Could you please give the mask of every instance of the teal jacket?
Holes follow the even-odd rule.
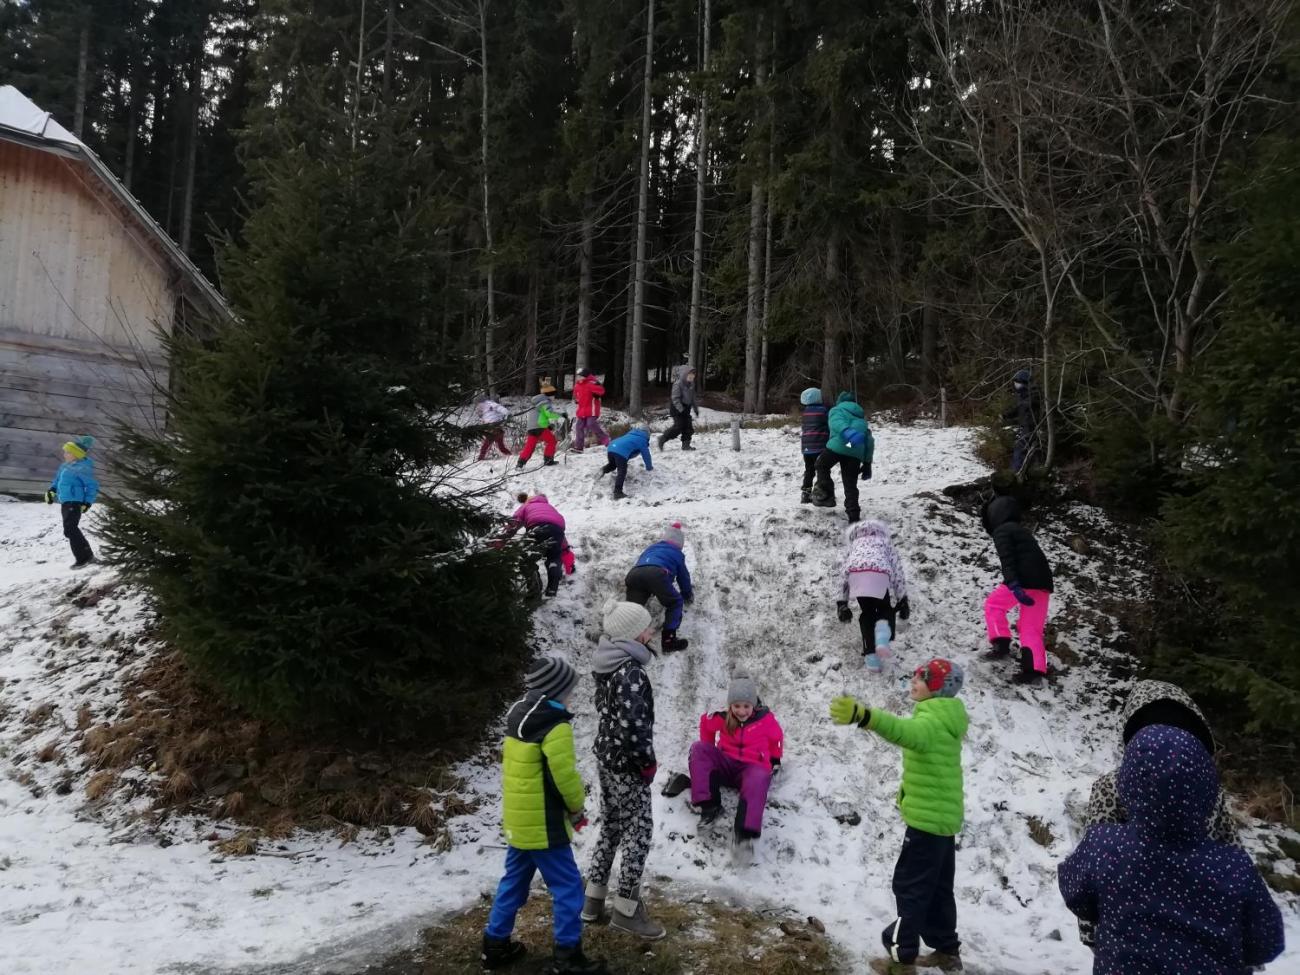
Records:
[[[951,836],[960,832],[964,817],[964,796],[960,748],[969,723],[963,701],[950,697],[934,697],[917,703],[911,718],[902,718],[881,709],[871,708],[868,729],[903,749],[903,774],[897,801],[907,825],[934,835]]]
[[[828,449],[844,456],[854,458],[863,463],[871,463],[874,452],[874,443],[861,406],[852,400],[851,394],[842,391],[828,414],[829,438],[827,445]]]

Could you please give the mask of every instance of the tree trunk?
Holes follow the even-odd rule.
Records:
[[[923,390],[932,390],[937,383],[938,374],[937,353],[939,325],[938,310],[936,306],[936,274],[933,266],[927,266],[923,275],[921,354],[921,369],[920,384]],[[931,228],[934,215],[934,203],[932,199],[927,206],[925,228],[927,236]]]
[[[621,382],[624,404],[627,404],[631,389],[632,347],[633,325],[634,325],[637,270],[636,251],[636,236],[632,239],[628,273],[626,311],[622,339]]]
[[[839,341],[840,327],[837,297],[840,269],[840,232],[838,227],[832,227],[827,243],[824,278],[825,291],[824,296],[825,305],[823,319],[823,356],[821,384],[824,402],[833,403],[840,372],[839,361]]]
[[[575,370],[590,366],[590,326],[593,279],[593,264],[595,224],[591,195],[588,191],[583,201],[580,255],[580,270],[577,330],[575,342]]]
[[[752,414],[757,409],[760,368],[759,357],[761,307],[762,303],[762,272],[765,200],[765,180],[757,176],[751,182],[750,214],[748,244],[748,268],[745,343],[745,375],[743,411]],[[760,17],[755,64],[755,88],[761,92],[766,81],[765,31]]]
[[[497,322],[496,309],[494,265],[495,261],[490,202],[489,154],[489,73],[486,19],[487,0],[478,0],[477,7],[479,18],[481,79],[481,164],[487,315],[484,331],[484,367],[489,394],[494,395],[497,380],[494,359],[494,334]]]
[[[391,91],[393,68],[393,62],[395,19],[395,0],[388,0],[387,5],[385,27],[385,37],[383,57],[382,95],[385,103],[388,103]]]
[[[78,60],[74,110],[73,134],[80,140],[83,136],[89,71],[90,13],[89,5],[80,9],[81,24],[78,45]]]
[[[645,316],[646,263],[651,124],[655,0],[650,0],[648,7],[645,64],[643,80],[643,95],[635,270],[634,316],[631,336],[630,381],[628,392],[628,411],[634,417],[640,418],[642,411],[642,389],[644,382],[644,359],[643,336]]]
[[[701,342],[700,322],[702,291],[704,240],[708,153],[708,93],[706,88],[701,89],[697,129],[696,190],[692,277],[687,354],[687,361],[698,368]],[[710,60],[711,26],[711,0],[704,0],[703,10],[701,74],[708,75]]]
[[[538,389],[537,349],[538,343],[538,312],[539,298],[538,273],[535,267],[530,271],[527,303],[525,345],[524,351],[525,363],[523,386],[524,395],[532,396]]]
[[[761,350],[756,407],[755,412],[761,413],[766,412],[768,379],[769,347],[768,329],[771,288],[772,241],[772,210],[770,201],[766,209],[764,236],[764,259],[761,318],[760,324],[761,340]],[[774,166],[774,147],[771,141],[769,145],[768,177],[771,178]]]
[[[201,22],[198,37],[191,53],[193,58],[188,88],[188,107],[189,112],[180,231],[178,242],[181,250],[189,256],[191,252],[191,236],[196,174],[200,111],[202,103],[203,36],[206,32],[206,25]]]
[[[1042,383],[1040,387],[1040,399],[1042,406],[1046,440],[1045,455],[1043,465],[1045,469],[1051,470],[1054,463],[1056,447],[1056,434],[1054,412],[1054,403],[1051,396],[1052,379],[1051,374],[1051,343],[1053,335],[1056,291],[1049,278],[1048,261],[1046,252],[1040,251],[1041,280],[1045,299],[1044,324],[1042,335]]]
[[[123,185],[129,193],[132,188],[138,121],[137,96],[137,88],[133,83],[128,115],[128,123],[124,153]]]

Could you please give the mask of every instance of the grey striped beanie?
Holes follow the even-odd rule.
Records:
[[[525,675],[525,686],[530,691],[538,691],[550,698],[559,699],[572,690],[579,680],[579,674],[572,666],[559,657],[551,656],[542,656],[535,661]]]

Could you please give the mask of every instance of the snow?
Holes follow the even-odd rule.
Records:
[[[939,494],[943,487],[983,475],[968,430],[878,425],[874,481],[861,483],[864,515],[890,523],[909,567],[912,617],[895,646],[896,672],[872,677],[860,666],[858,626],[836,621],[834,575],[845,525],[844,513],[799,504],[798,429],[743,429],[740,454],[724,427],[696,436],[697,452],[655,451],[653,473],[630,464],[626,502],[610,499],[611,479],[594,480],[604,451],[566,455],[558,466],[513,474],[514,457],[473,464],[455,477],[479,485],[510,475],[494,492],[498,511],[509,513],[518,490],[543,491],[566,516],[579,570],[537,614],[537,645],[570,658],[586,676],[572,701],[581,767],[596,806],[589,654],[599,633],[600,610],[638,554],[671,521],[682,521],[697,597],[681,629],[691,649],[653,661],[660,773],[655,792],[656,837],[646,881],[658,897],[707,897],[757,908],[781,907],[820,918],[862,973],[895,909],[889,883],[904,828],[893,801],[901,769],[900,752],[875,736],[830,724],[825,705],[839,692],[906,714],[905,673],[933,655],[961,662],[971,726],[964,752],[967,820],[958,844],[956,892],[967,969],[974,973],[1085,973],[1092,963],[1056,890],[1055,867],[1078,839],[1069,810],[1081,808],[1092,780],[1118,760],[1117,703],[1127,690],[1104,666],[1114,656],[1097,642],[1118,628],[1103,606],[1143,587],[1142,569],[1131,552],[1109,547],[1098,530],[1089,556],[1076,555],[1059,525],[1046,525],[1039,535],[1059,574],[1049,627],[1082,659],[1049,688],[1020,692],[1004,680],[1010,665],[983,663],[982,598],[997,578],[995,557],[978,523]],[[466,906],[494,887],[502,863],[494,748],[460,769],[481,810],[452,822],[453,848],[438,853],[410,829],[341,846],[333,838],[305,833],[246,858],[224,857],[206,838],[236,832],[232,824],[173,820],[162,836],[146,826],[144,797],[89,804],[74,732],[78,709],[89,704],[97,722],[114,714],[123,683],[151,653],[143,598],[123,587],[93,599],[114,580],[110,568],[73,575],[55,515],[44,505],[0,501],[0,947],[5,973],[318,972],[381,956],[447,911]],[[702,837],[684,796],[665,800],[657,788],[684,764],[701,712],[721,707],[728,677],[740,669],[752,675],[786,731],[786,758],[773,790],[753,865],[734,868],[726,845],[730,810]],[[1300,943],[1300,914],[1293,896],[1285,906],[1290,943]],[[32,757],[51,741],[63,749],[66,767]],[[598,825],[577,838],[578,862],[586,865]],[[1105,528],[1104,515],[1080,507],[1072,523]],[[1047,848],[1030,840],[1031,815],[1051,830]],[[27,716],[45,703],[54,706],[51,722],[34,727]],[[1273,970],[1297,970],[1300,950],[1293,946]],[[862,821],[851,828],[834,818],[852,809]],[[55,787],[74,771],[67,795]]]

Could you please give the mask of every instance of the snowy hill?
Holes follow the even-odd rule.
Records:
[[[913,617],[896,645],[900,673],[873,677],[860,668],[858,628],[835,620],[833,582],[845,521],[843,512],[798,505],[799,455],[795,430],[743,430],[744,451],[731,452],[729,432],[699,434],[696,453],[656,452],[653,474],[632,463],[624,502],[610,500],[611,480],[593,481],[604,451],[570,456],[565,464],[512,476],[499,493],[500,511],[511,511],[514,490],[542,490],[566,516],[579,570],[538,614],[538,644],[569,657],[585,675],[573,705],[584,778],[595,783],[588,656],[599,633],[600,610],[638,554],[670,521],[681,520],[698,596],[681,629],[691,649],[651,663],[657,711],[656,843],[647,865],[648,883],[660,897],[715,896],[754,907],[784,906],[819,917],[864,969],[894,908],[889,882],[904,827],[893,802],[900,772],[899,751],[873,736],[831,725],[825,713],[829,698],[844,691],[903,714],[909,709],[900,675],[931,656],[950,656],[966,668],[965,700],[973,723],[964,752],[967,823],[959,842],[956,884],[963,952],[973,973],[1085,973],[1092,964],[1056,891],[1055,868],[1077,839],[1067,808],[1081,806],[1092,780],[1117,761],[1116,703],[1127,690],[1108,665],[1121,661],[1101,644],[1117,627],[1100,608],[1141,588],[1142,571],[1132,554],[1089,532],[1090,555],[1077,555],[1060,525],[1045,524],[1038,534],[1059,578],[1048,628],[1081,659],[1050,687],[1021,693],[1006,681],[1011,664],[983,664],[982,599],[998,576],[991,546],[976,521],[941,495],[941,488],[982,475],[966,430],[879,426],[874,480],[862,485],[863,515],[890,522],[909,567]],[[69,602],[70,589],[112,581],[111,570],[72,577],[54,515],[43,505],[0,503],[0,744],[7,773],[0,781],[0,948],[7,972],[313,971],[320,957],[334,964],[373,957],[441,910],[460,908],[494,886],[501,860],[496,767],[489,752],[463,770],[482,800],[479,813],[454,821],[452,850],[436,853],[411,830],[338,848],[330,838],[299,835],[268,856],[226,859],[208,847],[212,822],[172,823],[163,844],[119,803],[110,810],[87,804],[74,738],[81,706],[111,713],[122,680],[146,652],[141,598],[127,593]],[[728,676],[739,669],[752,674],[786,730],[786,760],[773,788],[755,864],[737,870],[728,861],[725,815],[716,833],[700,837],[684,799],[657,795],[669,772],[681,770],[701,712],[721,707]],[[1286,913],[1292,948],[1274,970],[1300,966],[1300,920],[1294,902]],[[514,469],[512,457],[473,467],[466,476],[485,477]],[[1072,525],[1105,527],[1100,514],[1083,508],[1069,512]],[[49,743],[63,750],[62,761],[38,761],[35,754]],[[595,829],[578,838],[578,861],[585,866]],[[42,723],[28,718],[48,703]],[[65,640],[51,640],[51,619]]]

